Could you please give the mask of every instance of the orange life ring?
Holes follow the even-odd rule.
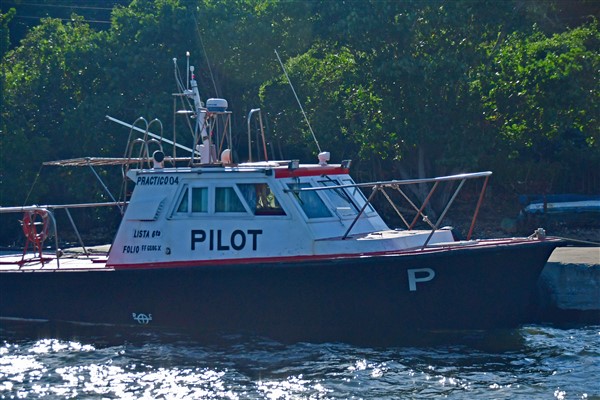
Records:
[[[25,211],[22,223],[23,231],[28,241],[39,244],[43,242],[48,237],[49,223],[49,216],[47,210],[36,209],[38,210]]]

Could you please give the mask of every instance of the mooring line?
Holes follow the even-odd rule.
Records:
[[[550,235],[551,237],[569,242],[575,243],[584,244],[592,246],[596,246],[600,247],[600,242],[596,242],[583,240],[556,236]]]

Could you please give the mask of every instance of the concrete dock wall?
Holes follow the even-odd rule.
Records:
[[[600,323],[600,247],[562,247],[555,250],[543,270],[538,283],[538,313],[537,318],[542,321],[559,322],[575,322]]]

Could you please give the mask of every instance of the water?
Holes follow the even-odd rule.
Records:
[[[43,398],[78,399],[401,399],[405,398],[500,399],[600,399],[600,325],[563,329],[546,326],[527,326],[518,330],[480,334],[463,334],[429,344],[377,348],[336,343],[314,344],[304,343],[284,344],[261,338],[227,337],[211,342],[175,334],[134,332],[127,335],[98,332],[92,327],[86,328],[87,332],[77,334],[42,330],[21,323],[0,321],[0,398],[31,399]]]

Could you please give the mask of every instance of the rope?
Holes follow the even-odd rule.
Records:
[[[576,239],[563,237],[553,236],[552,237],[563,240],[569,242],[588,245],[600,247],[600,242],[587,241],[583,240]]]
[[[23,206],[25,206],[26,205],[31,194],[32,193],[35,186],[39,177],[40,177],[42,169],[44,165],[42,164],[39,169],[29,190],[29,192],[28,192],[24,202],[23,201]]]

